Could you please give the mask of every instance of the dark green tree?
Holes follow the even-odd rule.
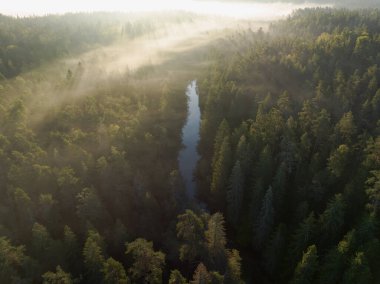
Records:
[[[47,272],[42,275],[43,283],[44,284],[70,284],[74,283],[72,279],[70,274],[63,271],[61,267],[59,266],[56,267],[56,272]]]
[[[123,266],[121,263],[115,260],[111,257],[112,258],[109,258],[105,261],[103,266],[104,280],[103,282],[106,284],[126,284],[130,283]]]
[[[183,240],[184,243],[180,246],[180,257],[181,261],[187,261],[191,262],[195,260],[200,257],[203,253],[205,239],[204,234],[205,227],[202,219],[197,216],[194,212],[190,210],[186,210],[184,214],[178,216],[178,221],[176,227],[177,231],[177,235],[179,239]]]
[[[270,235],[272,231],[274,223],[275,214],[273,204],[273,194],[272,189],[270,186],[266,193],[262,202],[261,208],[258,220],[254,227],[254,246],[257,248],[262,248],[262,246]]]
[[[244,196],[244,181],[241,166],[239,161],[237,161],[233,169],[232,168],[232,173],[230,179],[229,189],[227,193],[227,214],[229,222],[236,228],[240,215],[242,209],[242,205]]]
[[[144,239],[139,238],[134,241],[130,243],[126,243],[126,255],[132,258],[133,263],[129,270],[131,277],[135,282],[156,284],[162,283],[162,274],[165,263],[165,255],[160,251],[154,251],[152,242],[149,242]]]
[[[184,276],[179,272],[181,271],[176,270],[172,270],[170,274],[169,281],[168,283],[171,284],[187,284],[188,282]]]
[[[308,247],[307,251],[304,253],[302,259],[298,264],[296,268],[292,282],[292,283],[297,284],[304,284],[313,283],[315,275],[317,271],[318,267],[318,259],[317,250],[315,245],[311,245],[313,246]]]

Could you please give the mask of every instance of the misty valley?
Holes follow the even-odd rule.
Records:
[[[46,7],[47,14],[35,8],[0,7],[0,284],[42,283],[47,284],[101,283],[108,284],[146,283],[195,284],[287,283],[298,284],[380,284],[380,2],[368,0],[359,5],[356,1],[242,1],[223,1],[183,0],[162,2],[163,9],[156,2],[149,10],[127,1],[128,5],[117,8],[108,3],[96,1],[85,10],[70,2]]]

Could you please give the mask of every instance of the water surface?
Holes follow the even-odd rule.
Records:
[[[181,174],[185,182],[187,195],[189,199],[193,199],[195,194],[196,185],[193,176],[194,171],[196,167],[199,156],[197,151],[197,147],[199,140],[200,117],[199,98],[197,92],[197,85],[195,80],[188,85],[186,92],[188,99],[188,115],[186,123],[182,130],[182,141],[184,148],[180,151],[179,156],[179,165]]]

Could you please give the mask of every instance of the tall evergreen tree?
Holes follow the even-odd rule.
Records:
[[[254,228],[254,246],[257,248],[262,248],[262,246],[271,233],[274,223],[275,214],[273,206],[273,194],[272,189],[270,186],[263,199],[258,221]]]
[[[172,270],[170,274],[169,281],[168,283],[171,284],[186,284],[188,283],[186,279],[180,272],[181,271],[176,270]]]
[[[341,194],[337,194],[328,204],[326,209],[321,216],[321,231],[323,235],[323,240],[326,246],[336,243],[339,239],[342,232],[345,221],[345,204],[343,198]]]
[[[283,258],[285,254],[287,242],[286,233],[286,227],[284,224],[280,224],[274,232],[263,253],[264,261],[264,266],[267,272],[274,277],[278,276],[281,266],[283,263]]]
[[[208,251],[211,259],[211,263],[212,267],[221,270],[224,268],[226,259],[226,251],[225,247],[226,243],[226,235],[224,225],[224,219],[222,214],[218,212],[214,214],[210,217],[208,222],[207,229],[205,232],[205,236],[206,238]]]
[[[302,259],[298,264],[295,271],[294,276],[292,283],[295,284],[309,284],[313,283],[315,275],[317,271],[318,267],[318,260],[317,249],[315,245],[311,245],[313,246],[308,247],[307,251],[303,254]]]
[[[56,267],[56,272],[47,272],[42,275],[43,280],[43,284],[72,284],[74,283],[72,279],[70,274],[63,271],[61,267],[59,266]]]
[[[224,209],[225,199],[226,193],[228,186],[228,181],[230,172],[231,164],[231,147],[228,135],[224,139],[219,152],[218,157],[214,166],[212,170],[211,191],[215,198],[215,207]]]
[[[108,258],[104,263],[102,271],[103,271],[104,275],[104,283],[107,284],[126,284],[130,283],[123,266],[120,262],[117,261],[112,258]]]
[[[134,241],[126,244],[126,255],[131,256],[133,260],[133,263],[129,270],[129,272],[134,282],[157,284],[162,283],[162,276],[163,270],[165,263],[165,255],[160,251],[154,251],[153,247],[153,243],[141,238],[139,238]]]
[[[84,245],[83,252],[84,263],[86,270],[87,274],[86,275],[86,279],[88,283],[95,283],[103,281],[103,275],[102,270],[105,259],[104,255],[104,251],[103,247],[104,247],[103,241],[101,237],[98,232],[93,231],[89,231],[88,236]]]
[[[201,218],[198,217],[194,212],[190,210],[186,210],[184,214],[178,216],[178,221],[176,226],[178,239],[179,238],[185,242],[180,246],[180,261],[187,261],[191,262],[198,258],[203,254],[204,244],[204,224]]]
[[[372,276],[368,263],[367,259],[364,253],[362,252],[358,252],[352,259],[349,267],[346,271],[343,278],[343,283],[352,284],[363,284],[372,283]]]
[[[211,282],[211,277],[206,267],[203,263],[200,263],[197,267],[195,271],[193,276],[193,280],[189,283],[194,284],[210,284]]]
[[[232,173],[230,179],[229,189],[227,193],[227,214],[229,222],[236,228],[242,208],[242,206],[244,195],[244,182],[241,168],[240,161],[237,161],[233,169],[232,168]]]

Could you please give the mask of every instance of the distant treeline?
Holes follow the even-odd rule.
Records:
[[[170,13],[162,15],[153,14],[149,17],[144,17],[131,14],[119,13],[74,13],[76,14],[54,15],[50,15],[42,17],[11,17],[0,14],[0,78],[10,78],[19,74],[24,71],[29,70],[53,59],[69,55],[74,55],[88,50],[94,47],[109,44],[118,39],[127,37],[132,38],[140,36],[156,30],[169,22],[178,23],[194,19],[194,15],[189,13],[179,13],[181,14]]]
[[[219,0],[217,1],[224,2],[245,2],[268,3],[280,3],[278,2],[286,3],[303,4],[307,3],[311,3],[325,5],[334,5],[338,7],[355,8],[359,8],[380,7],[380,4],[378,0],[363,0],[359,1],[351,0],[310,0],[312,1],[304,0],[240,0],[236,1],[232,0]],[[200,1],[208,1],[206,0],[197,0]]]

